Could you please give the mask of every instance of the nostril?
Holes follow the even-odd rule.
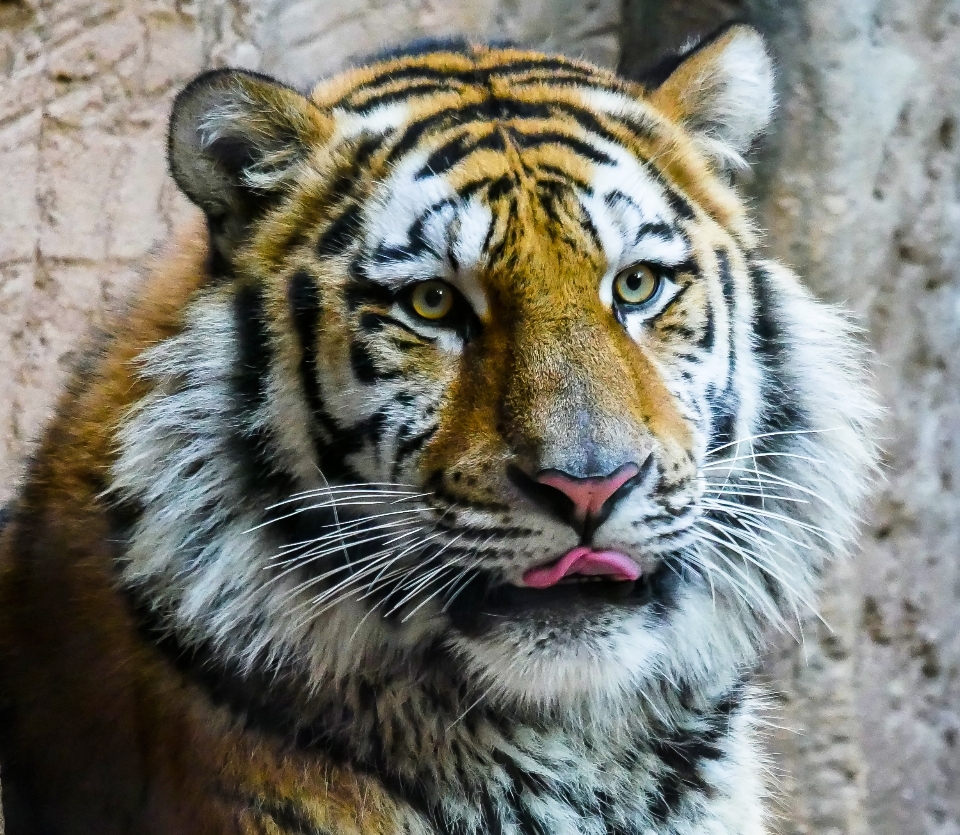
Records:
[[[537,482],[560,492],[566,496],[573,506],[577,517],[580,521],[600,515],[604,506],[619,489],[640,472],[640,467],[631,461],[622,465],[612,472],[604,476],[592,477],[575,477],[563,471],[554,469],[542,471],[536,478]]]
[[[568,521],[576,517],[576,508],[574,503],[567,494],[557,488],[540,482],[528,474],[518,466],[512,464],[507,467],[507,475],[512,484],[526,496],[553,515],[564,521]]]

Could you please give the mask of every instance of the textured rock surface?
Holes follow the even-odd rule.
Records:
[[[733,16],[752,15],[770,35],[783,72],[780,128],[765,150],[755,188],[773,251],[800,269],[819,293],[857,308],[880,355],[877,382],[890,411],[883,427],[889,475],[870,518],[863,554],[829,576],[822,612],[834,631],[810,623],[804,651],[786,643],[772,654],[767,672],[781,703],[774,739],[785,775],[784,833],[899,835],[960,834],[960,454],[954,443],[960,423],[960,2],[950,0],[626,0],[622,44],[626,69],[642,66],[656,53]],[[259,69],[305,84],[356,55],[411,37],[460,33],[514,38],[614,64],[620,8],[613,0],[3,0],[0,11],[0,304],[0,504],[10,497],[32,439],[49,413],[76,348],[135,279],[146,254],[189,209],[166,177],[161,152],[166,111],[175,89],[201,68],[229,63]]]

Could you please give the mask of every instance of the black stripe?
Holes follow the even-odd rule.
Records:
[[[410,227],[407,233],[407,243],[400,246],[390,246],[378,245],[371,258],[375,264],[386,264],[391,262],[414,260],[427,252],[438,258],[442,258],[443,254],[437,251],[426,239],[424,235],[425,227],[432,217],[446,207],[451,207],[455,205],[453,199],[445,199],[435,203],[423,210]]]
[[[506,147],[501,131],[495,128],[484,136],[478,138],[468,133],[461,133],[432,152],[428,158],[425,164],[417,174],[415,179],[422,179],[430,176],[444,174],[471,154],[481,150],[505,151]]]
[[[319,324],[322,311],[318,286],[313,277],[304,271],[298,271],[288,281],[287,296],[294,328],[298,340],[300,351],[299,373],[301,386],[311,414],[329,430],[329,419],[323,404],[319,387],[317,361],[317,340]]]
[[[547,144],[554,144],[567,148],[599,165],[611,165],[613,161],[609,156],[582,139],[557,131],[545,131],[533,133],[527,133],[514,129],[510,129],[510,138],[521,148],[532,148]]]
[[[239,465],[248,489],[255,494],[286,495],[294,488],[292,476],[278,468],[275,442],[269,428],[261,425],[258,413],[266,404],[269,396],[268,383],[272,360],[272,351],[262,289],[258,284],[244,283],[237,287],[233,299],[233,308],[238,346],[232,379],[232,391],[237,420],[229,437],[229,443]]]
[[[378,333],[388,327],[397,327],[421,340],[426,339],[411,327],[405,323],[394,318],[388,314],[368,311],[361,314],[359,318],[359,325],[366,333],[371,334]]]
[[[390,151],[386,160],[388,164],[395,161],[413,148],[429,130],[449,125],[462,125],[473,121],[517,118],[536,119],[549,119],[551,114],[549,107],[545,105],[524,103],[512,99],[490,98],[481,102],[463,107],[455,106],[442,109],[409,125]]]
[[[391,475],[395,481],[405,460],[422,448],[426,443],[436,432],[438,428],[438,424],[434,424],[416,435],[401,438],[398,443]]]
[[[373,155],[382,147],[385,140],[383,136],[366,136],[354,145],[352,158],[339,169],[326,189],[322,199],[328,213],[332,213],[335,206],[342,205],[347,198],[354,196],[368,180],[368,166]],[[359,199],[354,199],[337,214],[321,235],[316,246],[318,254],[322,257],[334,256],[342,253],[357,239],[361,230],[361,204]]]
[[[357,101],[365,93],[374,93],[379,88],[391,85],[404,80],[411,81],[408,87],[419,87],[432,81],[441,85],[460,84],[474,86],[487,85],[491,77],[500,77],[532,71],[561,71],[570,76],[580,76],[586,83],[606,89],[610,86],[593,73],[561,59],[543,59],[539,60],[523,60],[483,69],[471,69],[466,71],[437,69],[421,65],[405,66],[383,72],[357,90],[351,91],[335,104],[360,112],[370,109],[380,102],[369,104],[369,96]]]
[[[353,339],[350,345],[350,363],[354,374],[361,383],[368,384],[373,384],[382,380],[396,378],[400,374],[395,370],[385,370],[378,367],[366,343],[360,339]]]
[[[703,331],[697,342],[697,346],[701,349],[708,352],[712,352],[716,339],[716,330],[715,315],[712,303],[708,297],[706,303],[706,320]]]
[[[729,735],[731,715],[740,707],[741,695],[739,687],[717,704],[707,714],[699,716],[701,728],[676,729],[652,736],[652,751],[659,760],[663,770],[651,795],[649,810],[656,821],[663,825],[678,807],[687,793],[696,792],[707,797],[713,796],[713,788],[704,778],[701,769],[705,762],[721,759],[723,754],[720,744]]]
[[[553,175],[560,182],[566,184],[571,184],[580,190],[588,194],[592,192],[592,187],[588,182],[578,178],[571,173],[557,166],[550,164],[541,163],[537,168],[537,173],[544,179],[543,174]]]
[[[420,96],[427,96],[444,92],[454,92],[463,89],[454,83],[438,83],[437,81],[426,80],[418,82],[413,82],[395,90],[377,93],[361,99],[354,93],[355,101],[348,105],[348,109],[358,112],[366,112],[380,106]],[[359,92],[363,93],[363,87]]]
[[[322,233],[316,245],[316,252],[322,257],[332,257],[343,253],[358,237],[361,230],[362,207],[355,202],[345,209]]]
[[[754,298],[753,339],[757,357],[764,372],[761,399],[763,407],[761,432],[803,431],[811,428],[810,420],[802,404],[796,383],[789,371],[790,355],[789,341],[779,322],[779,316],[767,273],[761,265],[752,263],[749,270]],[[754,447],[764,451],[783,442],[781,438],[759,438]]]
[[[373,305],[383,307],[389,307],[396,301],[396,295],[390,288],[366,278],[362,262],[364,257],[358,255],[351,265],[351,273],[354,279],[345,289],[344,294],[349,310],[354,311],[363,305]]]

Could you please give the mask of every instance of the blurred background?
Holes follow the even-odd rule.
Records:
[[[795,267],[821,296],[856,310],[876,353],[876,380],[887,410],[882,429],[887,477],[867,515],[861,553],[827,577],[821,611],[829,625],[808,623],[803,644],[777,640],[763,671],[779,702],[771,737],[782,794],[780,831],[786,834],[960,835],[960,127],[960,0],[0,0],[0,505],[12,496],[19,473],[84,335],[135,284],[143,259],[190,210],[165,172],[164,129],[170,103],[177,89],[202,69],[225,64],[257,69],[304,86],[356,55],[415,37],[456,33],[515,40],[635,73],[669,50],[733,17],[751,21],[766,34],[779,65],[780,107],[776,125],[757,150],[750,191],[770,252]]]

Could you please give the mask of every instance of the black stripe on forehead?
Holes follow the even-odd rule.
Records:
[[[414,148],[423,137],[432,130],[441,130],[453,125],[461,125],[471,122],[516,119],[549,119],[551,115],[549,106],[545,104],[525,102],[510,98],[497,98],[492,96],[484,101],[464,106],[453,106],[440,109],[409,124],[389,153],[386,162],[393,162]]]
[[[382,104],[382,100],[373,101],[378,88],[405,81],[411,82],[410,86],[419,86],[432,82],[438,86],[456,84],[475,86],[487,86],[493,77],[507,77],[530,72],[561,73],[568,79],[577,79],[592,86],[619,89],[618,85],[610,83],[590,70],[582,68],[564,59],[541,58],[512,61],[491,67],[471,69],[445,69],[427,66],[420,63],[385,70],[358,88],[349,92],[336,102],[335,106],[360,111]]]
[[[614,161],[606,154],[587,141],[559,131],[543,131],[532,133],[526,133],[511,128],[509,137],[522,149],[528,149],[540,147],[544,145],[558,145],[566,148],[598,165],[608,165]]]
[[[382,265],[392,262],[413,260],[428,253],[438,259],[448,256],[450,252],[440,252],[425,238],[425,230],[427,225],[433,217],[446,209],[450,209],[451,221],[456,213],[456,202],[448,197],[431,205],[422,211],[408,228],[406,241],[402,244],[387,245],[381,242],[372,253],[371,259],[372,263]]]
[[[461,133],[432,151],[425,164],[416,175],[416,179],[422,179],[431,176],[444,174],[473,153],[481,150],[506,151],[506,146],[502,132],[494,126],[490,131],[480,137],[467,133]]]
[[[681,229],[677,228],[662,220],[641,222],[635,232],[632,243],[636,245],[646,238],[656,237],[665,242],[675,239],[680,239],[685,246],[688,253],[691,249],[690,241]],[[618,204],[630,207],[640,218],[644,214],[641,207],[631,195],[619,189],[615,189],[606,193],[603,198],[604,202],[609,208],[614,209]],[[664,194],[665,198],[670,205],[669,197]]]

